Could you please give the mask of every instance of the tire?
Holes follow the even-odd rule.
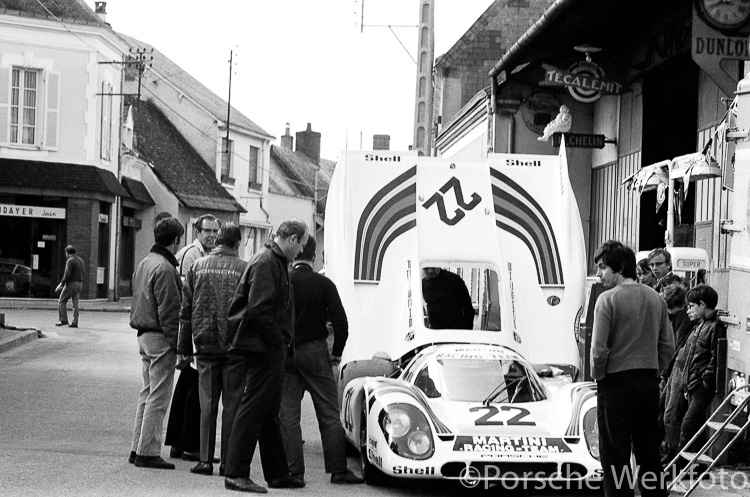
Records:
[[[367,414],[365,408],[363,409],[360,426],[359,449],[360,467],[364,481],[369,485],[374,486],[379,486],[384,485],[387,481],[387,476],[383,473],[369,461],[367,454],[367,441],[368,437],[367,422]]]

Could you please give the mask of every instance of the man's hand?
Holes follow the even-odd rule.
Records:
[[[181,370],[182,370],[189,366],[191,359],[191,355],[179,354],[177,356],[176,369]]]
[[[330,356],[330,364],[338,366],[341,362],[341,356],[332,356],[334,355]]]
[[[55,290],[55,293],[60,293],[63,289],[63,287],[62,282],[60,285],[59,283]]]

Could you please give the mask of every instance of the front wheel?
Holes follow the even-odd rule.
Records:
[[[363,409],[360,426],[359,449],[360,465],[363,479],[368,485],[377,486],[383,485],[387,479],[386,475],[383,473],[368,460],[368,449],[367,444],[368,436],[366,407]]]

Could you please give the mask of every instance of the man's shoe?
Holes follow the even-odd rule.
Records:
[[[78,324],[74,324],[76,323],[68,325],[68,327],[73,328],[78,328]]]
[[[140,467],[159,469],[175,469],[175,465],[164,460],[159,456],[146,456],[136,455],[134,462],[135,466]]]
[[[345,471],[346,472],[333,473],[330,480],[332,484],[360,484],[365,483],[363,479],[357,476],[349,470]]]
[[[285,476],[274,480],[269,481],[268,484],[269,488],[302,488],[306,486],[305,482],[292,477],[290,474]]]
[[[251,479],[239,477],[240,478],[225,478],[225,488],[229,490],[233,490],[237,491],[257,493],[267,493],[267,489],[253,482]]]
[[[66,322],[60,322],[62,321],[55,323],[55,326],[59,327],[62,326],[66,326],[69,324]]]
[[[213,475],[213,463],[199,462],[197,465],[190,469],[190,473],[205,475]]]
[[[177,446],[172,446],[170,450],[170,453],[169,457],[172,458],[178,458],[178,459],[182,457],[183,452],[181,448]]]
[[[225,466],[222,462],[219,467],[219,475],[221,476],[225,476]]]
[[[181,458],[186,461],[200,461],[200,456],[199,452],[195,452],[183,451],[182,452]]]
[[[134,464],[136,456],[136,452],[135,451],[131,451],[129,456],[128,461],[130,464]]]

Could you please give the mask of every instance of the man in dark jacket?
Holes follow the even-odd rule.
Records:
[[[82,259],[76,255],[76,250],[73,245],[69,245],[65,248],[66,258],[66,263],[63,277],[56,290],[60,295],[58,303],[59,319],[55,326],[62,326],[67,325],[72,328],[77,328],[79,319],[79,295],[81,291],[83,278],[84,266]],[[67,309],[66,309],[68,300],[72,300],[73,318],[72,323],[68,324]]]
[[[279,227],[273,241],[267,244],[265,250],[254,256],[242,277],[230,305],[229,326],[230,352],[235,351],[243,356],[244,365],[242,379],[247,374],[247,384],[235,417],[230,437],[225,468],[225,489],[266,494],[266,489],[249,479],[250,467],[256,446],[259,442],[264,476],[270,488],[302,488],[306,483],[291,476],[284,451],[279,419],[282,385],[287,357],[293,352],[294,326],[294,307],[292,290],[289,282],[288,265],[302,250],[308,238],[307,226],[302,221],[285,221]]]
[[[726,331],[724,326],[718,319],[716,307],[718,303],[718,294],[711,286],[703,284],[693,288],[687,293],[688,313],[695,324],[687,338],[678,356],[672,375],[680,375],[682,390],[677,397],[680,402],[676,405],[674,415],[671,421],[673,426],[679,433],[679,441],[678,450],[682,450],[705,422],[707,409],[716,394],[717,348],[719,339],[724,338]]]
[[[295,260],[290,277],[294,293],[295,317],[294,356],[288,359],[284,378],[280,416],[284,447],[292,477],[304,481],[305,468],[301,424],[301,403],[306,390],[311,395],[322,440],[325,471],[331,474],[331,483],[355,484],[364,482],[347,468],[345,435],[341,424],[336,381],[333,376],[332,366],[339,363],[348,337],[348,322],[335,284],[327,278],[313,271],[312,265],[315,259],[316,243],[315,238],[309,237],[303,251]],[[334,340],[330,357],[328,350],[328,330],[326,324],[330,320],[333,330]]]
[[[200,427],[200,461],[190,472],[207,475],[212,475],[216,436],[216,428],[219,400],[223,395],[223,407],[221,445],[221,461],[225,462],[232,422],[245,385],[240,372],[244,369],[241,355],[236,353],[229,354],[227,319],[230,302],[242,275],[248,264],[239,258],[237,250],[242,238],[240,229],[232,224],[227,224],[219,229],[216,239],[217,246],[207,256],[197,259],[187,271],[180,314],[180,328],[177,351],[183,363],[193,354],[193,343],[196,351],[201,416]]]
[[[163,424],[172,391],[176,359],[176,346],[178,334],[181,296],[181,283],[176,267],[178,263],[173,254],[184,232],[180,221],[172,217],[159,220],[154,229],[155,243],[148,254],[139,264],[133,276],[133,297],[131,305],[130,326],[138,331],[138,342],[142,363],[143,386],[139,394],[129,461],[139,467],[148,467],[162,469],[174,469],[174,465],[163,460],[160,455]]]
[[[475,314],[470,294],[462,278],[453,272],[436,267],[427,267],[423,269],[422,289],[423,297],[426,303],[430,329],[472,329]]]

